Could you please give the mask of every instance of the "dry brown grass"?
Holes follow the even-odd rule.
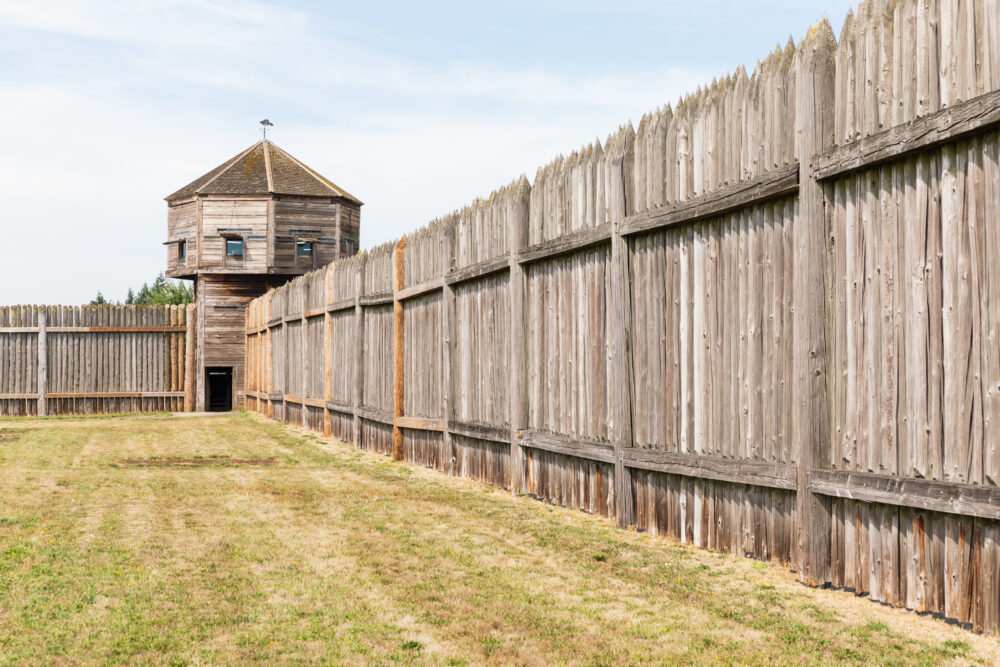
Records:
[[[753,561],[694,550],[665,539],[617,529],[607,521],[385,459],[246,415],[192,419],[157,417],[4,422],[4,431],[16,437],[0,444],[0,662],[230,663],[235,662],[435,663],[612,664],[649,662],[691,664],[915,664],[1000,662],[997,641],[839,592],[804,589],[786,572]]]

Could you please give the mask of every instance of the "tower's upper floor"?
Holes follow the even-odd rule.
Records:
[[[356,253],[359,248],[360,209],[362,202],[270,142],[261,141],[167,197],[168,209],[167,276],[191,278],[200,273],[302,274],[342,257]]]

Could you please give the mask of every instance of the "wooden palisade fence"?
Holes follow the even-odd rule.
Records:
[[[926,611],[994,632],[1000,620],[1000,172],[1000,4],[997,0],[868,0],[848,20],[838,43],[826,21],[761,62],[751,77],[741,70],[613,135],[540,169],[532,185],[523,179],[401,240],[299,279],[258,299],[248,308],[247,404],[260,412],[451,474],[471,477],[701,546],[788,564],[806,584],[839,586],[885,603]]]
[[[85,306],[0,306],[0,415],[50,415],[193,410],[194,386],[191,368],[194,318],[192,306],[137,307]]]

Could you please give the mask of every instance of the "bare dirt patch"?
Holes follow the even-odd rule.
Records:
[[[111,467],[138,468],[163,467],[168,468],[228,467],[236,467],[255,466],[268,467],[275,466],[278,462],[276,458],[268,457],[245,458],[215,457],[201,458],[166,457],[162,458],[129,458],[113,463]]]
[[[0,429],[0,443],[9,443],[18,440],[28,430],[24,429],[11,430],[13,429]]]

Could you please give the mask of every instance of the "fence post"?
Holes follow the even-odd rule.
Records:
[[[353,410],[353,443],[355,447],[360,447],[361,439],[361,419],[359,415],[363,398],[364,368],[363,362],[364,326],[364,311],[359,300],[364,290],[364,269],[367,265],[367,254],[363,260],[355,263],[357,274],[355,278],[355,305],[354,310],[355,314],[352,347],[353,352],[350,363],[353,367],[353,386],[351,406]]]
[[[196,277],[195,282],[195,347],[194,374],[195,396],[195,411],[204,412],[206,408],[205,403],[205,385],[204,351],[205,287],[202,277]],[[199,198],[199,221],[200,217],[201,200]],[[201,242],[198,246],[199,256],[201,251]]]
[[[272,419],[274,418],[274,402],[272,398],[274,391],[274,352],[273,329],[270,325],[272,318],[273,291],[268,291],[267,298],[263,316],[266,327],[267,325],[266,338],[266,350],[265,361],[267,369],[267,380],[266,384],[268,395],[267,416]]]
[[[797,449],[797,562],[800,581],[812,585],[822,585],[830,581],[830,500],[811,492],[809,483],[811,470],[822,466],[824,452],[828,451],[830,434],[827,375],[825,266],[826,262],[824,196],[822,187],[811,173],[811,158],[833,145],[833,61],[835,41],[829,26],[824,22],[807,37],[798,54],[796,77],[796,117],[797,151],[800,163],[799,212],[795,233],[793,302],[795,306],[793,319],[794,432],[794,442]]]
[[[327,268],[325,276],[325,294],[324,305],[327,309],[324,316],[324,347],[323,351],[324,367],[324,403],[323,412],[324,416],[323,431],[325,436],[329,437],[332,433],[332,417],[327,403],[332,402],[333,395],[332,391],[333,377],[332,343],[333,339],[333,319],[332,314],[328,309],[333,301],[333,271],[335,264],[331,263]]]
[[[612,326],[610,352],[608,357],[611,404],[611,426],[609,435],[614,449],[615,470],[614,478],[616,522],[622,527],[636,523],[630,473],[624,464],[624,450],[633,445],[632,426],[632,360],[630,347],[631,327],[631,281],[628,240],[620,234],[620,227],[633,208],[632,191],[634,160],[634,132],[630,125],[615,137],[610,155],[610,180],[609,199],[611,231],[611,279],[610,309]]]
[[[402,431],[398,424],[399,418],[403,416],[405,347],[404,333],[404,312],[403,303],[399,298],[399,292],[404,289],[404,257],[406,242],[405,234],[397,244],[393,254],[394,271],[393,300],[394,313],[393,328],[393,459],[397,461],[403,460],[403,438]]]
[[[47,416],[47,398],[46,400],[48,371],[47,362],[47,307],[42,306],[38,312],[38,343],[37,347],[38,363],[38,370],[37,385],[38,399],[37,408],[38,416]]]
[[[454,260],[453,251],[454,245],[453,241],[457,220],[453,217],[442,229],[442,250],[443,256],[441,316],[443,344],[442,377],[442,416],[443,424],[442,439],[446,462],[446,473],[453,474],[453,466],[451,461],[455,458],[452,454],[452,442],[448,424],[452,417],[452,404],[453,384],[452,363],[453,331],[455,319],[455,287],[447,283],[447,276],[453,265]]]
[[[184,407],[184,412],[193,412],[195,408],[195,343],[196,333],[195,329],[196,315],[196,309],[194,304],[188,304],[185,309],[186,325],[185,343],[184,390],[185,394]]]
[[[528,373],[528,363],[526,350],[528,334],[526,313],[527,275],[518,258],[518,253],[526,246],[529,222],[530,188],[526,177],[522,176],[517,185],[517,192],[509,216],[509,281],[510,311],[510,384],[509,388],[510,414],[510,460],[509,483],[512,492],[516,494],[524,492],[527,486],[524,477],[524,453],[519,441],[519,430],[527,427],[528,399],[527,381]]]
[[[308,307],[312,282],[302,277],[300,285],[301,289],[301,311],[300,327],[299,364],[301,376],[300,385],[301,414],[300,425],[303,429],[308,429],[308,407],[306,403],[309,392],[310,355],[308,329],[309,331],[309,323],[306,313]]]
[[[281,421],[289,424],[287,394],[290,388],[289,383],[289,377],[290,365],[288,361],[289,335],[288,337],[288,323],[284,320],[287,315],[288,308],[287,304],[289,300],[286,295],[285,302],[285,315],[282,316],[282,321],[280,325],[282,333],[281,339],[284,345],[280,351],[283,374],[282,390],[281,395],[281,404],[282,414]]]

